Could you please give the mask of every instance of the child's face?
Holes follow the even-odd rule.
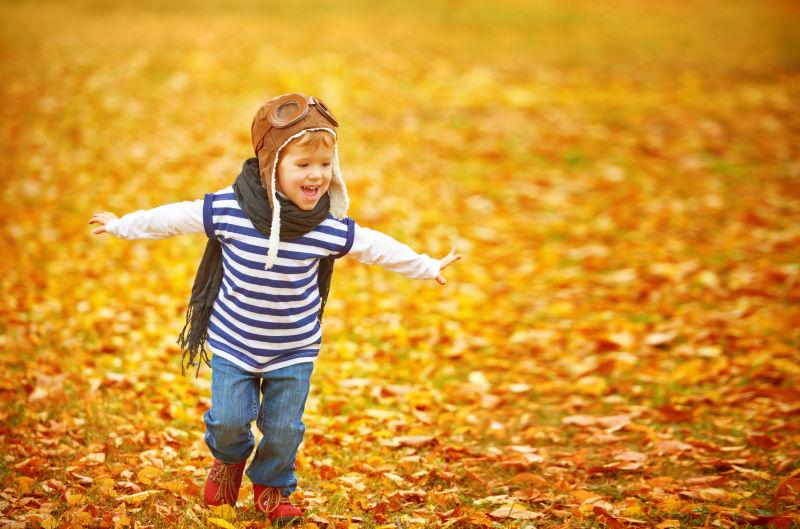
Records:
[[[320,142],[316,147],[300,146],[292,142],[283,149],[278,167],[277,182],[277,190],[285,194],[295,205],[304,210],[313,210],[322,195],[328,190],[332,176],[333,146],[328,147]]]

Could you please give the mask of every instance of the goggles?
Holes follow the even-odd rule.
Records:
[[[305,117],[310,111],[312,106],[316,108],[320,114],[335,126],[339,125],[329,108],[319,99],[312,96],[305,96],[294,93],[281,96],[271,103],[267,109],[265,118],[269,125],[263,131],[260,135],[258,146],[260,148],[263,143],[263,139],[271,128],[286,128],[296,123]]]

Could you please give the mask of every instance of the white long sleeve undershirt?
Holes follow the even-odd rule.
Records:
[[[107,232],[123,239],[162,239],[181,234],[204,233],[203,216],[203,198],[193,201],[185,201],[168,204],[147,210],[139,210],[110,221],[104,226]],[[360,226],[354,223],[354,240],[348,255],[365,264],[378,264],[387,269],[410,278],[421,279],[433,279],[440,273],[440,260],[434,259],[425,254],[419,254],[406,245],[381,232]]]

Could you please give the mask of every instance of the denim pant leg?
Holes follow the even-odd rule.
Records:
[[[211,407],[204,415],[206,430],[204,438],[213,456],[227,463],[236,463],[248,458],[253,451],[255,440],[249,424],[257,418],[259,394],[259,375],[246,372],[231,362],[215,354],[211,359],[212,374]]]
[[[247,473],[254,484],[272,487],[281,487],[283,495],[290,495],[298,485],[295,474],[295,460],[298,447],[303,438],[305,426],[302,420],[306,399],[308,395],[313,363],[304,362],[262,374],[261,390],[263,397],[260,411],[258,415],[257,426],[263,435]]]

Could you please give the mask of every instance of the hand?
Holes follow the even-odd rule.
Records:
[[[461,258],[461,255],[455,253],[455,248],[452,248],[448,254],[440,260],[440,270],[444,269],[445,267]],[[444,285],[446,284],[446,280],[441,273],[435,278],[439,284]]]
[[[94,234],[101,234],[106,232],[105,225],[110,221],[118,218],[114,213],[108,212],[104,212],[100,213],[95,213],[89,222],[89,224],[100,224],[100,226],[96,228],[91,232]]]

